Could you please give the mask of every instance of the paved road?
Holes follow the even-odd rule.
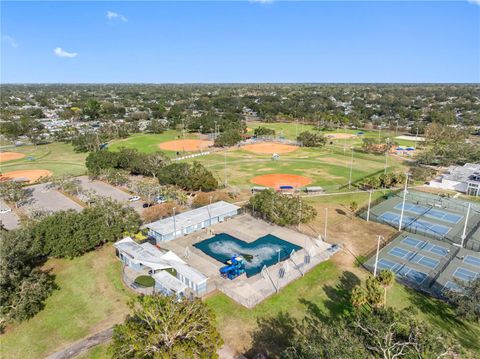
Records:
[[[17,215],[12,211],[13,212],[3,213],[5,214],[0,214],[0,220],[3,225],[7,230],[11,230],[17,228],[19,225],[19,219]],[[12,208],[6,204],[3,200],[0,200],[0,208],[3,209],[8,208]]]

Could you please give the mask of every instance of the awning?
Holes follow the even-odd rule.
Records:
[[[185,284],[170,274],[165,271],[161,271],[157,273],[156,273],[152,276],[157,283],[161,286],[176,293],[181,293],[185,291],[187,287]]]

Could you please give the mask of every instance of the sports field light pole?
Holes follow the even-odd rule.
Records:
[[[209,199],[209,204],[208,208],[209,216],[209,226],[213,225],[212,224],[211,211],[212,197],[210,194]]]
[[[470,214],[471,203],[469,203],[468,206],[466,215],[465,220],[465,222],[462,235],[461,238],[461,243],[460,247],[463,248],[464,244],[464,241],[466,237],[466,231],[468,222],[469,212]]]
[[[370,189],[369,193],[368,208],[367,212],[367,216],[366,220],[368,223],[370,215],[371,202],[372,192]]]
[[[378,261],[379,252],[380,246],[380,242],[383,238],[383,237],[379,235],[377,239],[377,247],[375,260],[374,269],[374,277],[376,277]]]
[[[324,241],[328,240],[327,239],[327,226],[328,212],[328,208],[325,208],[325,217],[324,234]]]
[[[227,151],[225,148],[224,155],[224,183],[225,189],[227,186]]]
[[[404,174],[406,175],[405,185],[403,198],[401,212],[399,223],[398,231],[401,231],[403,219],[404,211],[405,204],[407,191],[409,174],[408,172]]]
[[[174,239],[176,239],[176,219],[175,212],[176,208],[174,207],[172,208],[173,212],[173,216],[174,228]]]
[[[351,159],[350,166],[349,183],[348,187],[350,190],[351,186],[352,179],[353,165],[353,159],[354,149],[352,145],[351,150]]]

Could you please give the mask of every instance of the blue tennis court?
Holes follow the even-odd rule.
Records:
[[[474,279],[479,274],[469,270],[462,267],[458,267],[453,274],[453,277],[465,281],[470,281]]]
[[[409,259],[415,255],[415,253],[398,247],[393,247],[388,253],[388,254],[404,259]]]
[[[434,269],[438,266],[439,262],[439,260],[431,258],[427,256],[424,256],[420,254],[418,254],[410,260],[412,263],[416,263],[421,265],[430,269]]]
[[[405,229],[415,230],[419,230],[425,232],[429,232],[435,235],[446,235],[451,229],[451,227],[441,225],[432,223],[425,220],[420,220],[413,217],[407,216],[403,217],[402,227]],[[384,212],[379,218],[388,223],[394,225],[398,225],[400,221],[400,214],[389,212]]]
[[[454,282],[450,281],[447,281],[443,289],[446,290],[450,290],[460,292],[462,291],[462,289],[459,285]]]
[[[432,244],[427,242],[427,244],[422,248],[424,251],[428,251],[432,253],[436,254],[443,257],[447,255],[449,252],[450,251],[446,248],[441,246],[435,245]]]
[[[439,220],[444,221],[455,224],[459,222],[463,217],[463,216],[451,213],[425,206],[419,205],[414,204],[406,202],[405,204],[404,211],[421,215]],[[402,203],[398,203],[394,208],[401,211],[402,207]]]
[[[440,246],[429,243],[431,242],[421,240],[419,239],[408,236],[404,238],[401,242],[402,243],[413,248],[419,249],[433,253],[440,256],[445,256],[450,252],[447,248]]]
[[[377,267],[380,269],[385,269],[390,270],[394,272],[401,266],[400,264],[386,259],[384,258],[380,258],[377,263]]]
[[[466,255],[463,261],[463,262],[467,263],[473,266],[479,267],[480,269],[480,258],[470,255]]]
[[[418,284],[421,284],[427,278],[427,274],[416,270],[407,266],[404,266],[396,273],[400,276],[408,279]]]

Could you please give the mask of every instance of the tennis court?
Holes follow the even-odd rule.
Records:
[[[429,233],[433,235],[445,235],[449,233],[452,227],[445,226],[440,224],[436,224],[426,220],[421,220],[415,217],[403,216],[402,225],[402,229],[411,230],[420,230]],[[389,212],[385,212],[379,216],[380,219],[392,225],[398,226],[400,222],[401,215],[397,213]]]
[[[390,270],[400,277],[406,279],[415,283],[419,285],[423,283],[426,278],[427,278],[428,274],[402,264],[382,258],[378,262],[378,266],[377,264],[378,269],[382,270],[383,269]]]
[[[440,246],[432,244],[427,241],[423,241],[412,237],[406,237],[400,242],[408,246],[410,246],[417,249],[421,249],[425,251],[431,252],[438,255],[443,257],[445,256],[449,253],[449,249],[443,246]]]
[[[468,281],[475,279],[478,275],[478,273],[476,272],[474,272],[463,267],[459,267],[454,271],[453,276],[453,277],[459,279],[459,280]]]
[[[459,222],[463,219],[463,216],[451,213],[443,210],[435,209],[431,207],[424,206],[407,202],[406,202],[404,207],[404,211],[431,218],[446,222],[455,224]],[[401,211],[402,209],[402,203],[398,203],[394,208]]]
[[[480,257],[476,257],[472,255],[469,255],[465,256],[465,257],[463,261],[465,261],[464,262],[474,266],[480,268]]]

